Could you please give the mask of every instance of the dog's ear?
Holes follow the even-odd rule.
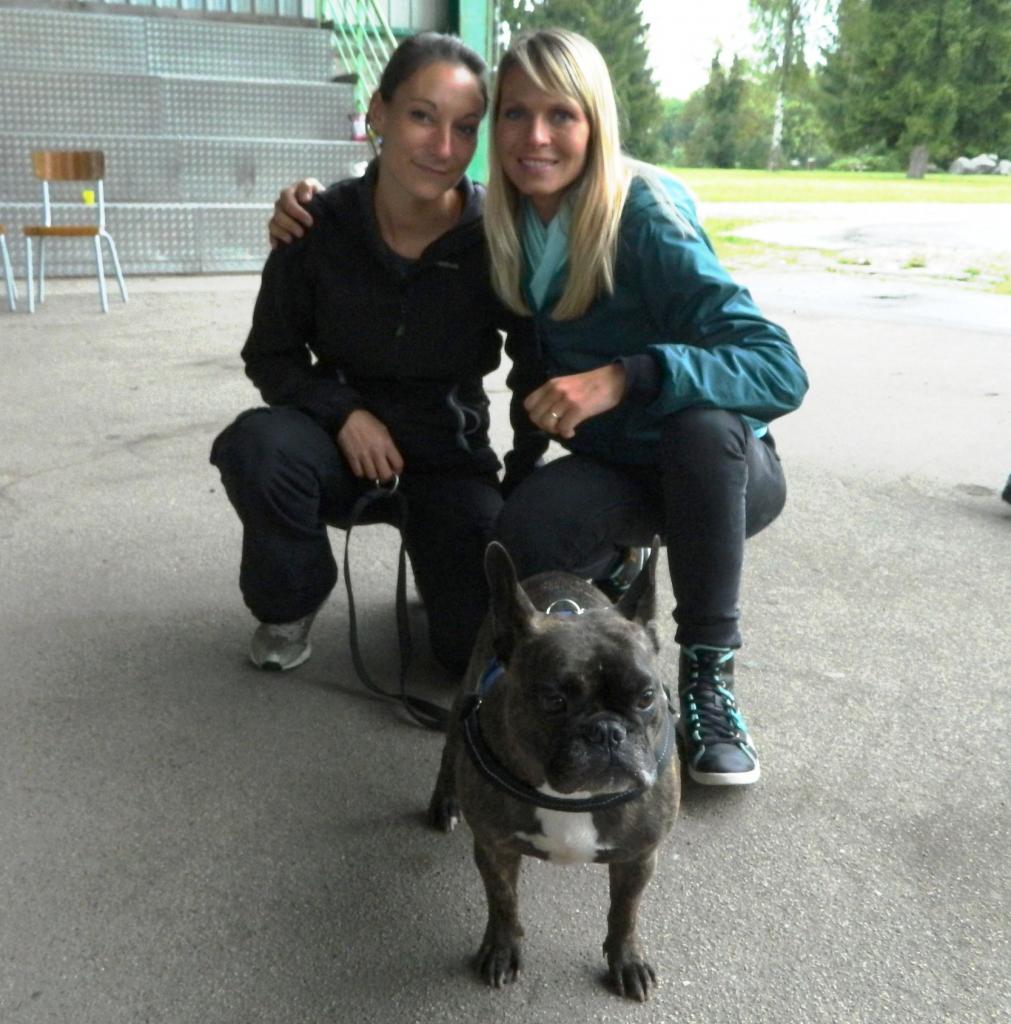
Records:
[[[654,536],[649,556],[642,570],[616,604],[615,609],[629,620],[637,622],[645,628],[651,637],[654,646],[658,648],[655,622],[656,614],[656,569],[661,548],[659,536]]]
[[[530,621],[535,612],[535,608],[519,585],[514,565],[505,548],[493,540],[486,549],[484,562],[486,576],[489,584],[493,630],[493,647],[496,657],[506,665],[517,642],[528,630]]]

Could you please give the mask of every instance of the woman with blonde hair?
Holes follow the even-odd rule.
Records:
[[[532,317],[536,337],[514,354],[512,414],[516,427],[533,424],[570,453],[533,470],[512,489],[499,520],[498,534],[524,575],[555,568],[605,580],[622,553],[660,533],[667,546],[680,654],[681,726],[691,778],[705,785],[742,785],[759,779],[759,759],[733,691],[734,652],[741,646],[738,603],[745,538],[773,522],[785,503],[785,482],[767,422],[798,407],[808,382],[786,331],[764,318],[750,297],[722,268],[698,220],[692,197],[678,180],[622,154],[613,88],[602,56],[588,40],[570,31],[550,29],[517,36],[500,63],[492,106],[493,140],[485,225],[494,288],[511,311]]]

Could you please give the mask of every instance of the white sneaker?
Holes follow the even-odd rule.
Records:
[[[249,655],[252,662],[259,668],[270,671],[284,671],[293,669],[305,662],[311,655],[311,645],[308,638],[310,629],[317,613],[312,613],[291,623],[275,624],[261,623],[255,631],[251,641]]]

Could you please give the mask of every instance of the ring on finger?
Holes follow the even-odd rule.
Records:
[[[556,411],[552,410],[549,415],[556,420],[561,419],[561,414]]]

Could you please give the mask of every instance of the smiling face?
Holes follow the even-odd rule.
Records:
[[[370,105],[370,121],[383,140],[380,161],[380,187],[403,198],[424,202],[440,201],[458,183],[474,154],[480,121],[484,113],[485,103],[479,79],[464,65],[437,61],[425,65],[398,86],[391,99],[385,102],[377,92]]]
[[[521,68],[513,67],[507,71],[500,84],[498,113],[494,128],[497,155],[506,176],[516,189],[530,200],[543,221],[550,220],[557,212],[567,190],[579,179],[586,165],[591,131],[590,123],[578,102],[567,96],[545,92],[537,86]]]

